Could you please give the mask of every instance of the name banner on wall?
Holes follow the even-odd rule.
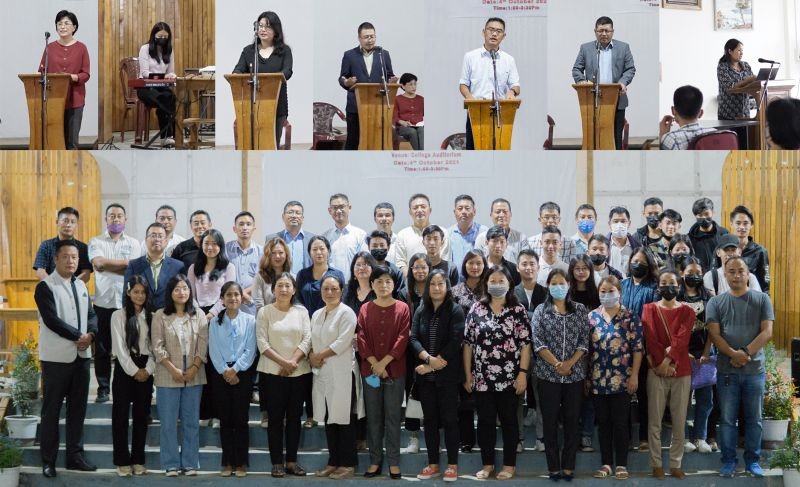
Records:
[[[456,178],[481,178],[486,176],[488,166],[486,155],[480,152],[440,150],[441,151],[394,151],[362,163],[362,174],[367,175],[371,174],[382,178],[389,176],[407,178],[411,179],[437,177]],[[380,168],[377,172],[376,167]]]
[[[449,16],[455,18],[485,18],[495,16],[504,18],[515,17],[546,17],[546,9],[548,0],[464,0],[466,1],[451,2]]]

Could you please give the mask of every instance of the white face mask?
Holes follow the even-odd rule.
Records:
[[[616,306],[619,302],[620,297],[619,293],[615,292],[608,292],[604,293],[599,293],[599,299],[602,305],[607,308],[612,308]]]
[[[619,238],[626,237],[628,230],[628,226],[623,223],[615,223],[611,225],[611,230],[612,236]]]

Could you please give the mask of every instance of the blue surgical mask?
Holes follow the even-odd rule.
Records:
[[[588,234],[592,232],[595,227],[595,221],[592,219],[585,219],[579,221],[577,226],[580,232],[584,234]]]
[[[371,374],[365,378],[365,381],[370,387],[375,388],[380,388],[381,382],[380,377],[374,374]]]
[[[608,308],[612,308],[616,306],[619,302],[620,297],[618,292],[608,292],[606,293],[599,293],[599,298],[600,302],[604,307]]]
[[[549,291],[554,300],[564,300],[568,294],[569,286],[565,284],[557,284],[549,286]]]

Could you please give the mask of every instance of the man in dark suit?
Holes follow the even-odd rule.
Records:
[[[522,281],[514,288],[515,295],[520,303],[526,308],[529,318],[532,318],[534,312],[537,306],[543,303],[548,298],[548,292],[546,288],[537,283],[539,268],[539,256],[531,249],[524,249],[519,252],[517,263],[517,267]]]
[[[129,278],[134,275],[143,275],[149,284],[152,306],[153,310],[163,308],[165,303],[165,292],[166,286],[170,279],[179,274],[185,274],[186,270],[183,263],[179,260],[166,256],[165,250],[168,243],[166,228],[160,223],[152,223],[147,227],[145,242],[147,251],[146,255],[130,261],[125,273],[124,282],[128,282]]]
[[[380,83],[384,80],[388,83],[393,83],[397,81],[392,68],[391,59],[388,51],[376,46],[376,36],[374,26],[368,22],[364,22],[359,26],[358,31],[359,46],[347,51],[343,55],[339,81],[340,86],[348,91],[346,108],[347,138],[345,146],[345,150],[357,150],[359,143],[359,122],[354,87],[355,83]]]
[[[600,84],[616,83],[620,85],[620,92],[615,119],[615,143],[617,150],[622,148],[622,134],[625,118],[625,110],[628,105],[627,87],[633,79],[636,71],[632,54],[628,44],[618,40],[612,40],[614,31],[613,22],[609,17],[603,16],[596,21],[595,29],[596,41],[582,44],[572,70],[573,79],[577,83],[589,81],[594,81],[595,74]]]

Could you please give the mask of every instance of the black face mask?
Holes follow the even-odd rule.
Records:
[[[606,261],[607,257],[603,255],[597,254],[593,255],[591,255],[590,258],[593,264],[598,266],[604,264]]]
[[[659,292],[664,299],[670,300],[674,299],[677,295],[679,290],[678,286],[659,286]]]
[[[385,260],[387,256],[388,252],[388,249],[372,249],[371,248],[370,253],[377,261],[381,262]]]
[[[689,287],[695,288],[701,286],[703,283],[703,278],[701,275],[694,274],[688,275],[684,277],[685,284]]]
[[[705,228],[709,228],[713,226],[713,217],[707,217],[703,218],[697,218],[696,220],[699,226]]]
[[[164,47],[168,44],[169,40],[168,38],[155,38],[155,44],[158,46]]]
[[[646,265],[638,262],[630,263],[630,271],[632,276],[638,278],[642,278],[646,276],[649,272],[649,267]]]
[[[657,228],[659,223],[659,219],[658,216],[648,216],[647,219],[647,226],[653,229]]]
[[[684,266],[689,258],[689,254],[684,253],[680,253],[671,256],[673,263],[680,266]]]

